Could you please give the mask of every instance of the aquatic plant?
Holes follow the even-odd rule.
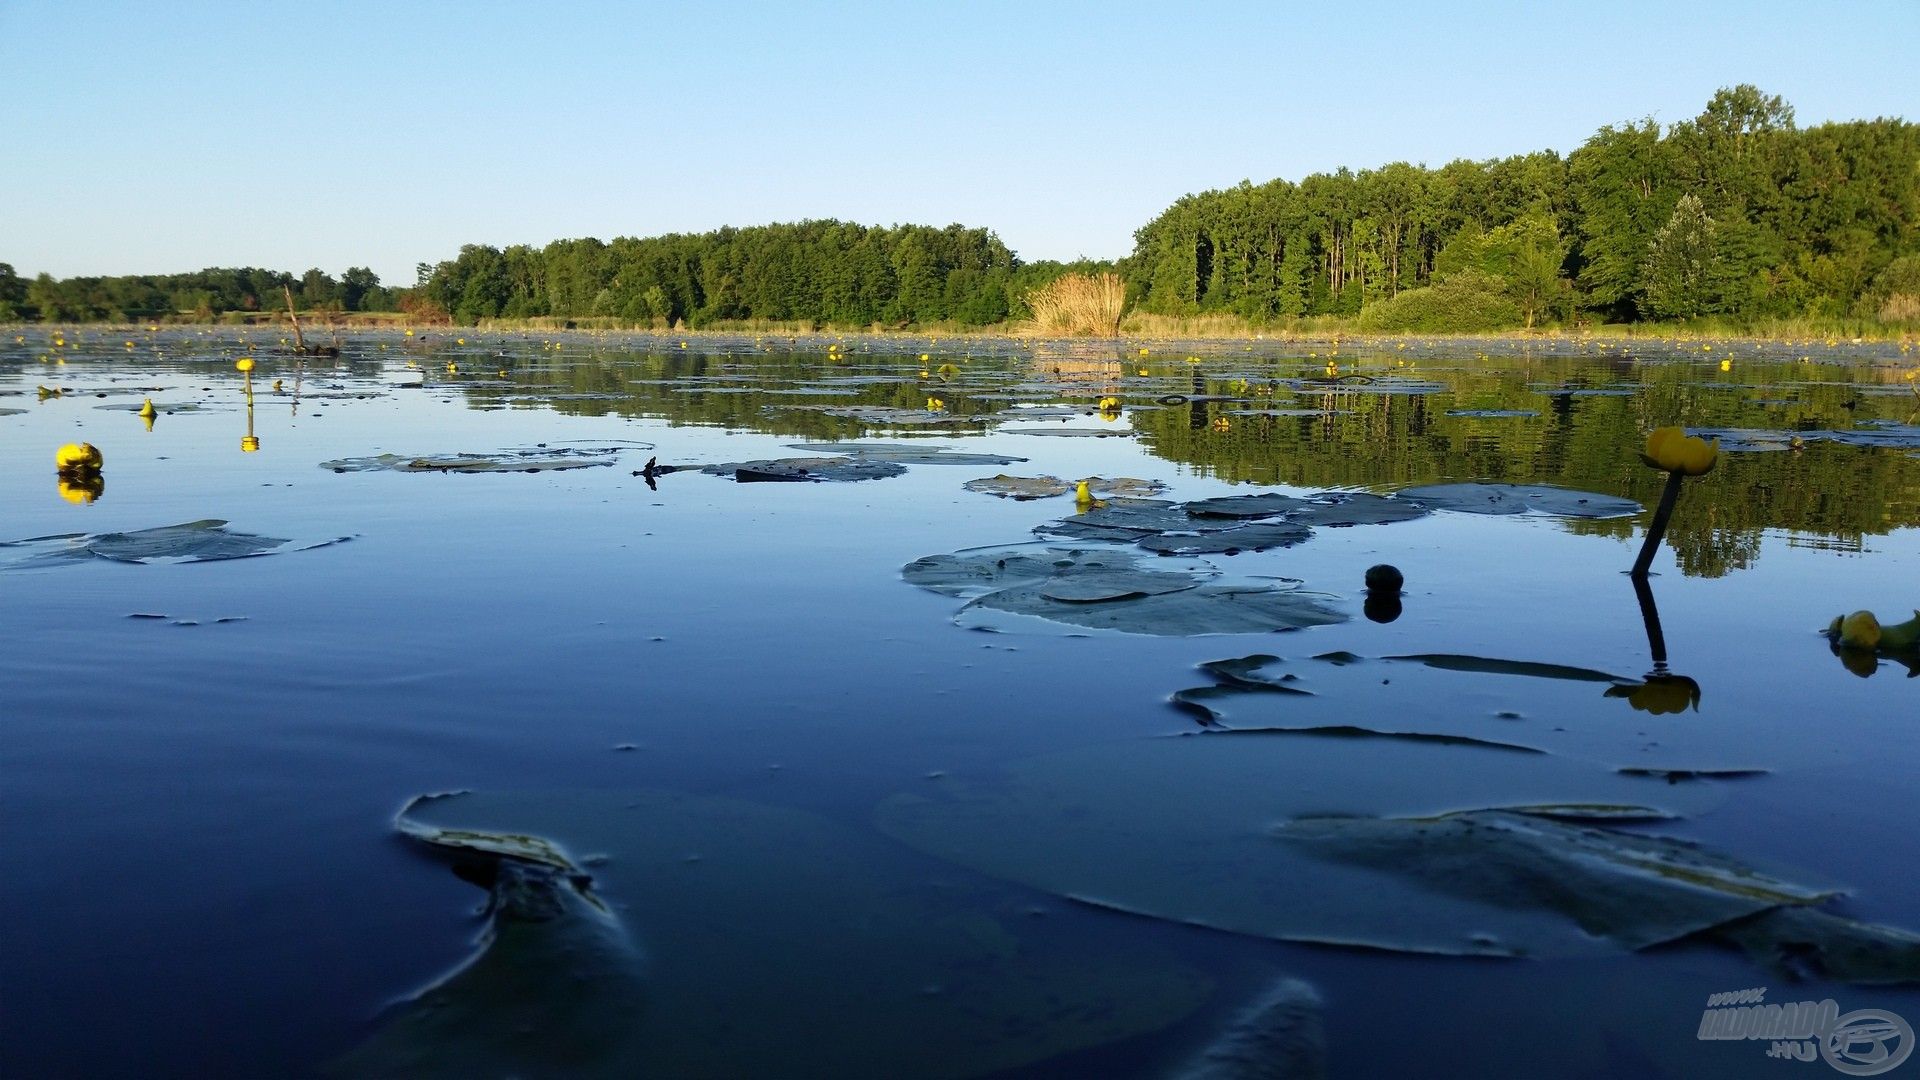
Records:
[[[1656,429],[1648,435],[1641,459],[1650,467],[1667,472],[1668,478],[1641,551],[1631,571],[1635,578],[1644,578],[1670,519],[1684,478],[1703,475],[1712,470],[1717,460],[1719,445],[1717,441],[1711,444],[1700,438],[1687,436],[1681,427],[1669,426]]]

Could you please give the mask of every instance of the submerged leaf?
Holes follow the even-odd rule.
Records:
[[[1489,830],[1484,848],[1458,841],[1449,856],[1465,866],[1449,878],[1438,855],[1432,873],[1460,886],[1442,889],[1397,866],[1318,857],[1334,846],[1281,841],[1274,827],[1293,819],[1420,817],[1491,807],[1581,807],[1590,816],[1653,817],[1705,807],[1717,798],[1710,789],[1619,776],[1606,767],[1549,755],[1516,753],[1473,745],[1315,734],[1277,734],[1255,738],[1211,736],[1135,740],[1024,760],[974,781],[949,777],[933,792],[895,795],[881,806],[877,821],[885,833],[941,858],[1096,905],[1253,935],[1432,953],[1503,955],[1577,955],[1607,952],[1633,942],[1664,940],[1778,903],[1761,895],[1816,899],[1824,894],[1740,873],[1745,869],[1671,841],[1592,838],[1559,857],[1552,842],[1526,843]],[[1502,899],[1534,876],[1564,874],[1604,897],[1566,899],[1563,907],[1517,905]],[[1625,914],[1607,934],[1588,934],[1573,917],[1580,904]],[[1648,859],[1675,867],[1706,884],[1666,882],[1648,868]],[[1590,864],[1577,872],[1558,865],[1562,857]],[[1571,828],[1539,819],[1539,830]]]
[[[401,821],[407,833],[460,859],[489,858],[504,872],[494,881],[495,931],[475,960],[407,1005],[337,1070],[359,1076],[695,1076],[964,1077],[996,1072],[1162,1028],[1197,1009],[1210,990],[1201,975],[1163,951],[1112,935],[1063,939],[1038,920],[1003,920],[907,868],[884,841],[799,810],[663,791],[479,793],[414,804]],[[598,853],[592,893],[541,853],[567,858],[560,846]],[[526,898],[503,906],[501,879]],[[534,862],[515,856],[533,841]]]

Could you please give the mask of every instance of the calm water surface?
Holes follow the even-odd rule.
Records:
[[[0,1073],[9,1076],[273,1076],[391,1069],[360,1055],[407,1023],[407,999],[475,955],[486,894],[394,828],[396,811],[421,793],[472,791],[480,826],[536,832],[590,863],[594,889],[646,960],[637,1005],[554,986],[551,1001],[614,1026],[664,1016],[650,1049],[553,1051],[547,1073],[628,1075],[632,1060],[682,1075],[1173,1075],[1278,979],[1299,978],[1317,990],[1332,1076],[1740,1076],[1828,1067],[1763,1061],[1767,1043],[1696,1039],[1707,995],[1744,988],[1920,1017],[1913,985],[1852,985],[1801,964],[1797,981],[1716,940],[1543,958],[1448,957],[1284,941],[1211,927],[1236,875],[1178,849],[1200,830],[1247,837],[1278,824],[1259,783],[1167,761],[1176,785],[1099,772],[1108,752],[1148,761],[1202,727],[1168,695],[1212,682],[1199,663],[1273,653],[1314,688],[1315,724],[1440,731],[1545,750],[1544,762],[1665,769],[1757,769],[1764,775],[1646,784],[1643,802],[1680,816],[1624,829],[1684,839],[1794,882],[1844,891],[1825,910],[1878,926],[1920,931],[1912,777],[1920,767],[1919,684],[1896,658],[1843,665],[1819,632],[1833,616],[1867,607],[1893,622],[1920,604],[1920,456],[1897,433],[1915,423],[1914,356],[1893,346],[1614,343],[1130,346],[814,338],[356,335],[339,358],[295,362],[265,330],[0,336],[0,540],[133,531],[205,519],[315,548],[224,562],[26,564],[36,547],[0,548],[0,859]],[[1807,438],[1801,448],[1731,452],[1686,491],[1651,587],[1672,670],[1699,685],[1697,707],[1644,712],[1628,691],[1653,665],[1642,607],[1625,575],[1648,515],[1594,520],[1440,512],[1411,522],[1319,529],[1299,547],[1209,557],[1237,580],[1299,578],[1347,620],[1288,632],[1191,637],[967,630],[952,621],[963,601],[904,583],[900,568],[920,557],[1015,542],[1076,511],[1070,496],[1015,503],[961,487],[993,473],[1161,480],[1171,500],[1476,480],[1559,485],[1653,504],[1663,480],[1636,459],[1645,430],[1661,424],[1774,432],[1894,432],[1883,447]],[[1075,818],[1034,816],[1031,836],[1061,857],[987,866],[896,828],[887,808],[1082,769],[1144,821],[1104,867],[1139,858],[1146,900],[1074,879]],[[805,456],[791,444],[866,438],[1028,459],[1004,465],[910,464],[902,476],[854,483],[749,483],[683,470],[646,484],[641,467]],[[1446,776],[1472,793],[1424,813],[1554,800],[1552,783],[1480,767],[1486,750],[1441,744],[1430,768],[1349,739],[1338,760],[1389,802]],[[543,447],[605,451],[612,465],[539,473],[335,472],[322,461]],[[1450,653],[1612,672],[1627,687],[1396,665],[1377,657]],[[90,503],[56,489],[54,448],[84,439],[104,452],[104,490]],[[1362,617],[1362,572],[1383,561],[1405,571],[1404,615],[1387,624]],[[981,1048],[969,1025],[1005,1013],[1034,1026]],[[1297,786],[1281,736],[1239,740]],[[922,935],[982,950],[928,962]],[[251,414],[235,358],[257,356]],[[1355,945],[1391,945],[1377,926],[1355,924]],[[149,396],[161,412],[149,432],[133,410]],[[1163,881],[1191,862],[1192,897]],[[611,805],[635,815],[607,838]],[[1376,666],[1312,661],[1346,651]]]

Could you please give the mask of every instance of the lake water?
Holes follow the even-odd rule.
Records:
[[[28,330],[0,335],[0,542],[0,616],[0,899],[0,1074],[15,1076],[547,1075],[1164,1076],[1282,1044],[1336,1076],[1742,1076],[1828,1068],[1766,1061],[1772,1041],[1699,1038],[1710,995],[1764,986],[1767,1004],[1825,1000],[1920,1021],[1920,901],[1912,778],[1920,767],[1920,656],[1835,651],[1822,632],[1836,615],[1871,608],[1890,626],[1920,605],[1920,356],[1890,344],[1624,341],[1126,344],[876,338],[466,333],[353,334],[337,358],[295,359],[269,330]],[[1653,506],[1664,480],[1637,457],[1650,427],[1730,429],[1714,472],[1689,482],[1644,598],[1626,575],[1649,517],[1434,512],[1343,526],[1378,505],[1322,496],[1262,522],[1305,525],[1284,547],[1157,556],[1161,527],[1036,537],[1035,528],[1170,508],[999,498],[962,485],[994,474],[1157,481],[1164,504],[1260,493],[1380,492],[1455,481],[1554,486]],[[767,471],[642,470],[837,454],[793,445],[858,441],[905,469],[857,482],[743,482]],[[55,448],[86,440],[105,456],[97,484],[57,481]],[[1381,562],[1405,574],[1396,617],[1362,582]],[[1197,517],[1166,545],[1176,548],[1235,522]],[[1024,460],[930,463],[897,447]],[[552,844],[496,855],[512,833]]]

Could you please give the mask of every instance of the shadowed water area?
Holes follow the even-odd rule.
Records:
[[[1833,1000],[1920,1021],[1920,892],[1913,889],[1920,649],[1840,649],[1823,633],[1836,616],[1867,608],[1892,628],[1920,606],[1920,355],[1890,343],[1613,340],[1057,344],[992,339],[395,332],[346,335],[338,357],[297,357],[270,330],[134,329],[0,335],[0,822],[0,1074],[11,1076],[1757,1076],[1771,1042],[1698,1037],[1710,995],[1766,986],[1766,1003]],[[1625,576],[1666,478],[1639,460],[1648,429],[1675,423],[1721,441],[1717,467],[1686,485],[1647,589]],[[104,455],[98,477],[57,479],[54,450],[84,440]],[[1405,584],[1367,590],[1367,568],[1386,562]]]

